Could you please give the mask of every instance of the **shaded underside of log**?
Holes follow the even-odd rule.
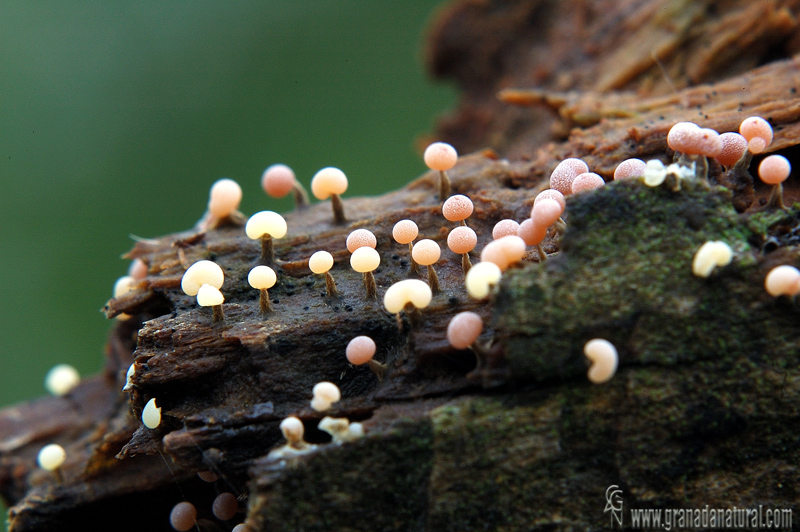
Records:
[[[62,398],[46,399],[0,411],[0,490],[11,507],[11,530],[105,530],[116,515],[116,530],[168,530],[169,508],[182,499],[196,503],[203,528],[226,530],[245,519],[252,530],[581,530],[605,526],[604,491],[612,483],[623,487],[627,507],[798,507],[798,452],[800,311],[793,301],[766,295],[762,280],[772,266],[798,263],[799,211],[765,212],[758,202],[770,192],[711,163],[710,181],[685,183],[679,191],[624,181],[568,200],[565,235],[550,234],[543,245],[552,258],[540,264],[535,250],[508,272],[492,298],[478,302],[465,294],[460,257],[445,248],[452,224],[441,216],[436,173],[424,174],[402,189],[380,197],[344,199],[347,224],[335,225],[327,201],[286,215],[290,233],[275,242],[277,285],[269,290],[273,313],[260,313],[259,293],[247,284],[247,272],[258,263],[262,248],[235,223],[139,242],[129,255],[146,261],[149,273],[132,292],[109,302],[106,314],[132,316],[118,321],[109,340],[106,371]],[[658,56],[669,73],[682,67],[695,85],[669,94],[656,80],[657,67],[642,60],[644,29],[627,38],[600,34],[616,17],[631,28],[668,4],[662,2],[594,3],[567,18],[565,2],[457,2],[440,16],[431,50],[436,72],[457,77],[465,92],[456,122],[470,135],[454,137],[459,148],[496,148],[460,158],[452,172],[453,192],[470,196],[476,209],[467,222],[479,235],[475,263],[497,220],[528,218],[535,193],[562,157],[580,157],[608,180],[618,162],[630,157],[673,159],[664,139],[673,122],[692,119],[720,131],[736,130],[743,117],[760,114],[777,126],[773,150],[796,162],[800,123],[800,63],[790,58],[752,69],[777,49],[793,51],[794,6],[787,2],[721,4],[675,3],[653,38],[667,42]],[[383,309],[382,298],[389,285],[411,276],[408,249],[391,240],[392,225],[408,217],[444,249],[436,268],[442,288],[417,324],[402,315],[402,325]],[[185,268],[201,258],[216,261],[225,271],[225,319],[220,323],[179,288]],[[364,423],[365,437],[337,446],[316,425],[324,415],[309,408],[312,387],[321,380],[337,383],[344,397],[326,414]],[[345,237],[357,227],[375,232],[382,266],[375,272],[379,299],[367,299],[361,275],[350,269]],[[472,351],[452,349],[444,337],[451,316],[466,309],[479,313],[487,324],[480,341],[495,341],[487,361],[478,368]],[[620,370],[610,383],[588,383],[582,345],[594,336],[608,338],[620,349]],[[735,250],[734,262],[703,280],[690,273],[694,252],[707,240],[725,240]],[[373,337],[388,371],[381,382],[365,367],[350,366],[343,355],[348,340],[363,333]],[[277,424],[290,414],[303,420],[312,451],[281,460],[265,456],[283,441]],[[728,57],[717,44],[699,58],[700,31],[719,44],[723,30],[744,33],[740,20],[758,28],[748,51]],[[309,272],[307,258],[321,248],[333,253],[339,297],[325,296],[325,279]],[[35,467],[36,452],[52,440],[68,449],[61,481]],[[238,495],[243,513],[227,524],[210,514],[211,500],[222,490]],[[151,397],[162,407],[162,424],[147,430],[138,419]],[[551,73],[533,73],[530,62],[542,61],[546,42],[552,46]],[[593,54],[555,66],[557,59],[593,43]],[[485,126],[467,127],[469,105],[486,114]],[[498,42],[470,44],[492,22]],[[121,392],[130,363],[136,364],[132,393]],[[208,469],[221,479],[206,485],[195,474]],[[562,21],[542,35],[530,29],[551,20]],[[799,198],[794,176],[786,188],[789,199]],[[555,31],[572,31],[581,39],[556,39]],[[744,18],[745,9],[762,9],[763,17]],[[496,100],[498,88],[522,89]],[[573,78],[557,85],[557,70]],[[594,68],[578,76],[580,63]]]

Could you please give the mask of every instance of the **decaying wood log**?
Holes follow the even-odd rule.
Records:
[[[172,505],[186,499],[197,505],[201,530],[228,530],[243,520],[250,530],[586,530],[606,526],[605,489],[615,483],[623,489],[626,507],[655,508],[799,507],[800,310],[795,302],[766,295],[762,282],[771,266],[800,263],[800,210],[766,211],[759,202],[769,193],[746,176],[735,179],[712,162],[708,180],[685,182],[680,189],[650,188],[633,179],[569,198],[564,235],[550,234],[544,243],[551,260],[540,262],[536,250],[508,272],[490,300],[476,301],[465,294],[461,258],[445,249],[436,267],[442,288],[418,324],[386,313],[381,298],[388,286],[410,276],[408,250],[391,240],[392,225],[404,218],[415,219],[421,235],[444,245],[454,224],[441,217],[437,175],[429,173],[382,197],[345,199],[346,225],[335,225],[327,202],[286,214],[290,233],[274,243],[279,281],[269,292],[274,310],[265,315],[246,277],[262,252],[237,223],[139,242],[128,256],[146,261],[149,273],[134,291],[107,303],[109,318],[123,314],[111,334],[105,371],[62,398],[45,399],[0,411],[0,490],[11,506],[11,530],[168,530]],[[469,195],[476,207],[467,224],[478,233],[478,251],[488,242],[497,220],[528,218],[535,193],[562,157],[580,157],[609,181],[616,163],[630,157],[671,159],[665,135],[674,122],[689,120],[730,132],[748,115],[767,116],[777,131],[771,148],[796,163],[800,123],[800,59],[773,57],[796,51],[796,6],[790,2],[711,3],[675,2],[462,2],[443,12],[433,34],[431,60],[435,73],[457,77],[465,92],[459,111],[442,124],[442,133],[462,149],[494,148],[460,158],[450,175],[454,193]],[[179,288],[185,267],[200,259],[214,260],[226,271],[224,321],[218,322]],[[312,387],[321,380],[337,383],[343,396],[329,414],[364,423],[364,437],[338,445],[316,426],[323,415],[309,408]],[[376,233],[382,266],[375,273],[380,299],[367,299],[361,276],[348,267],[347,233],[362,226]],[[487,324],[481,340],[495,343],[480,365],[471,351],[452,349],[444,337],[449,320],[464,309],[479,313]],[[621,353],[618,374],[606,385],[589,384],[582,348],[594,336],[611,340]],[[734,261],[705,280],[691,274],[692,256],[708,240],[725,240],[734,250]],[[346,342],[361,333],[372,336],[388,369],[383,380],[344,359]],[[266,455],[283,443],[278,423],[290,414],[302,419],[311,451],[278,459]],[[333,253],[339,296],[325,296],[325,281],[308,270],[308,256],[321,248]],[[69,453],[60,478],[35,468],[36,452],[50,441],[62,444]],[[214,518],[210,502],[223,490],[239,496],[241,513],[228,523]],[[162,411],[162,423],[153,431],[140,424],[141,409],[154,397]],[[135,363],[132,392],[121,392],[130,363]],[[786,187],[788,200],[800,199],[794,176]],[[210,470],[220,477],[211,485],[195,473]],[[648,60],[653,49],[669,77]]]
[[[474,1],[466,0],[450,4],[434,24],[427,54],[429,69],[437,76],[454,80],[463,91],[457,111],[438,121],[442,138],[468,152],[489,147],[512,159],[529,157],[548,141],[568,135],[572,125],[584,126],[612,112],[635,113],[638,106],[615,108],[616,93],[627,93],[630,99],[677,95],[682,89],[739,76],[771,61],[795,56],[800,50],[798,23],[800,6],[796,0],[735,0],[730,2],[669,0],[635,1]],[[495,95],[503,89],[535,89],[549,96],[551,102],[567,91],[589,93],[563,123],[551,111],[532,112],[503,104]],[[742,84],[740,96],[724,99],[731,110],[752,105],[794,99],[790,89],[800,90],[796,83],[775,76],[768,85]],[[667,120],[684,119],[706,123],[714,114],[698,112],[709,102],[701,91],[699,99],[677,100],[664,115]],[[763,90],[779,90],[778,96],[762,94]]]

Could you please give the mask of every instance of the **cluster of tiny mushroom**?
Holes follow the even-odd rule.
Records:
[[[194,504],[187,501],[183,501],[178,503],[171,509],[169,521],[172,527],[179,532],[185,532],[197,527],[197,510]],[[223,492],[216,496],[212,504],[211,509],[214,516],[221,521],[231,521],[239,512],[239,505],[237,497],[232,492]],[[219,478],[216,474],[209,471],[198,472],[198,477],[207,482],[214,482]],[[243,532],[247,529],[245,523],[241,523],[233,527],[232,532]]]
[[[309,443],[304,440],[305,429],[303,423],[298,417],[290,416],[282,421],[280,425],[286,444],[270,451],[268,457],[275,460],[284,459],[312,451],[318,446]],[[318,429],[329,434],[334,445],[352,441],[361,437],[364,433],[363,426],[358,422],[351,423],[348,419],[325,416],[318,423]],[[316,384],[312,391],[313,396],[310,405],[312,409],[318,412],[325,412],[331,409],[332,405],[341,399],[341,392],[335,384],[325,381]]]
[[[659,186],[671,175],[675,180],[673,187],[678,190],[682,179],[706,178],[708,170],[708,158],[713,158],[726,170],[746,171],[750,165],[753,155],[763,153],[773,141],[773,131],[768,121],[755,115],[742,121],[738,132],[719,133],[713,129],[703,128],[691,122],[681,122],[674,125],[668,133],[667,141],[670,148],[676,152],[676,162],[666,166],[659,160],[642,161],[638,159],[630,159],[620,163],[615,172],[615,179],[642,176],[645,184],[649,186]],[[772,193],[766,205],[767,209],[777,208],[784,209],[782,184],[791,174],[791,165],[784,156],[773,154],[763,158],[758,165],[758,175],[762,182],[772,186]],[[700,246],[693,259],[692,270],[697,277],[709,277],[717,267],[724,267],[733,261],[733,251],[727,243],[719,241],[709,241]],[[770,295],[775,297],[783,295],[793,297],[800,293],[800,271],[789,265],[783,265],[772,269],[765,279],[765,288]]]
[[[451,183],[447,172],[457,164],[458,156],[454,147],[438,141],[426,148],[423,159],[429,168],[439,172],[439,192],[444,219],[457,224],[447,235],[447,248],[460,257],[467,294],[479,300],[488,297],[504,271],[523,260],[530,245],[536,248],[539,262],[548,258],[541,245],[551,228],[556,235],[564,230],[565,196],[583,193],[604,186],[606,182],[580,159],[568,158],[558,164],[549,178],[550,188],[535,196],[529,216],[520,223],[507,218],[495,224],[491,240],[480,253],[480,262],[473,265],[469,256],[477,244],[477,233],[466,224],[475,207],[467,195],[450,195]],[[753,155],[764,152],[773,139],[770,125],[758,116],[743,120],[739,133],[719,133],[687,122],[675,124],[668,134],[667,143],[676,153],[676,162],[666,166],[659,160],[628,159],[617,166],[613,179],[641,178],[647,186],[659,186],[671,176],[677,189],[681,180],[706,176],[708,168],[707,157],[713,157],[726,169],[747,168]],[[413,325],[441,287],[434,266],[441,258],[441,246],[433,239],[416,240],[420,232],[415,221],[406,218],[396,223],[391,234],[397,243],[408,246],[412,277],[419,274],[419,265],[427,268],[427,282],[411,278],[392,284],[384,293],[383,303],[388,312],[396,315],[400,327],[404,310]],[[265,316],[272,311],[268,291],[278,281],[272,240],[285,237],[288,229],[285,219],[274,211],[261,211],[246,219],[245,235],[261,243],[260,263],[249,272],[248,284],[260,292],[260,309]],[[180,283],[185,294],[196,297],[198,305],[213,308],[213,321],[224,321],[222,288],[225,276],[220,265],[203,259],[189,266]],[[381,263],[375,235],[367,229],[356,229],[346,239],[352,269],[362,274],[367,298],[379,297],[373,273]],[[245,219],[238,209],[242,195],[240,185],[229,179],[218,180],[211,188],[207,212],[197,227],[210,230],[230,219],[243,223]],[[482,345],[477,341],[483,330],[483,319],[475,312],[461,312],[452,318],[447,329],[447,340],[454,349],[472,349],[480,366],[491,342]],[[334,223],[346,222],[341,196],[347,189],[347,178],[341,170],[329,166],[316,173],[311,182],[312,195],[321,200],[331,199]],[[588,372],[589,381],[600,384],[612,379],[619,361],[615,347],[605,339],[594,339],[585,344],[584,353],[591,365]],[[308,196],[289,167],[276,163],[265,170],[260,185],[271,197],[283,197],[293,191],[297,207],[308,205]],[[696,276],[707,277],[716,269],[730,263],[734,254],[725,242],[707,242],[697,251],[691,268]],[[763,158],[758,168],[759,178],[775,187],[768,206],[783,208],[781,183],[789,176],[791,168],[785,157],[774,155]],[[279,425],[287,444],[270,452],[269,456],[278,459],[313,450],[315,446],[304,441],[304,425],[300,419],[291,415]],[[373,358],[377,350],[374,339],[359,335],[349,342],[344,356],[351,365],[366,365],[382,380],[388,367]],[[769,295],[795,297],[800,291],[800,271],[788,264],[771,270],[764,283]],[[317,427],[331,435],[333,444],[351,441],[363,435],[363,427],[344,418],[323,417]],[[331,270],[335,262],[331,253],[321,249],[310,256],[308,265],[313,274],[325,275],[327,297],[339,294]],[[49,372],[46,387],[55,395],[67,394],[80,380],[73,368],[59,366]],[[317,412],[327,412],[342,396],[335,383],[320,382],[314,388],[310,407]],[[138,258],[131,265],[127,276],[120,278],[114,286],[114,298],[135,290],[147,273],[147,265]],[[196,525],[196,508],[186,501],[174,507],[170,519],[175,530],[188,530]],[[41,468],[58,473],[67,455],[62,447],[52,443],[40,451],[38,461]],[[223,492],[224,499],[214,503],[214,514],[223,521],[232,519],[239,510],[235,495]],[[142,424],[154,430],[161,424],[161,409],[151,397],[142,412]],[[124,391],[130,390],[136,369],[132,363],[128,371]]]
[[[645,183],[650,186],[660,185],[670,175],[676,179],[674,186],[679,189],[681,179],[706,178],[708,170],[708,158],[714,158],[726,170],[737,169],[744,172],[749,166],[753,155],[763,153],[773,140],[773,130],[769,123],[761,117],[748,117],[740,123],[739,133],[729,132],[721,134],[712,129],[702,128],[691,122],[676,123],[670,130],[667,139],[669,147],[676,152],[677,162],[666,167],[658,160],[647,161],[643,174]],[[760,181],[773,186],[772,193],[765,207],[784,209],[782,184],[791,173],[791,166],[788,160],[780,155],[769,155],[761,160],[758,167]],[[715,268],[729,265],[733,258],[733,251],[727,243],[719,241],[710,241],[703,244],[693,258],[692,271],[697,277],[709,277]],[[800,292],[800,285],[795,282],[792,271],[797,271],[793,266],[781,266],[772,270],[764,281],[769,294],[774,296],[785,295],[793,296]]]
[[[733,132],[719,133],[711,128],[702,128],[693,122],[679,122],[670,129],[667,138],[668,145],[676,153],[676,161],[666,167],[660,160],[651,160],[646,163],[637,159],[631,159],[620,164],[615,175],[615,179],[641,175],[648,186],[659,186],[670,176],[675,177],[674,188],[679,189],[681,179],[704,178],[708,176],[708,159],[713,158],[726,170],[735,170],[746,171],[750,164],[753,155],[763,153],[773,140],[773,130],[769,123],[761,117],[749,117],[741,122],[738,133]],[[767,208],[784,208],[782,193],[782,182],[788,178],[791,168],[787,159],[779,155],[771,155],[764,158],[759,164],[758,171],[759,178],[765,183],[774,186]]]

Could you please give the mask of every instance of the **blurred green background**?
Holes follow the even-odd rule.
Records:
[[[371,1],[319,1],[165,2],[152,0],[124,2],[3,2],[0,8],[0,240],[1,406],[43,395],[45,371],[59,362],[72,363],[84,376],[100,371],[109,323],[99,311],[110,296],[114,280],[127,272],[128,262],[118,257],[133,246],[129,234],[150,237],[187,229],[204,213],[209,186],[221,176],[236,179],[244,188],[243,213],[266,209],[287,210],[292,200],[268,200],[259,187],[260,174],[267,165],[280,161],[293,167],[300,181],[307,185],[316,169],[329,165],[343,168],[352,183],[347,195],[373,195],[396,188],[426,170],[414,146],[415,136],[432,130],[434,117],[455,103],[454,89],[428,81],[421,59],[425,30],[438,0]]]

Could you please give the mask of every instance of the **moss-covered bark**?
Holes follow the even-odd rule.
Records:
[[[632,183],[617,183],[569,202],[569,228],[562,242],[562,256],[542,267],[530,265],[526,271],[510,274],[508,288],[498,296],[498,325],[506,339],[507,357],[515,375],[540,380],[571,376],[583,370],[582,345],[594,336],[605,337],[620,348],[622,362],[671,366],[720,357],[747,357],[779,348],[788,353],[798,348],[792,316],[775,311],[783,303],[772,300],[763,289],[763,276],[750,243],[762,240],[732,209],[729,194],[697,185],[674,192],[667,187],[653,189]],[[735,261],[704,279],[692,274],[692,257],[703,243],[717,240],[727,242],[735,252]]]
[[[626,508],[718,508],[767,506],[798,509],[797,485],[800,439],[795,428],[800,420],[800,325],[800,312],[788,299],[767,296],[755,247],[763,237],[751,228],[764,225],[734,213],[727,191],[685,183],[680,193],[626,181],[570,200],[568,226],[560,256],[543,264],[530,264],[508,273],[496,301],[497,321],[511,375],[521,388],[502,390],[491,396],[466,396],[432,408],[402,431],[382,430],[349,448],[335,448],[327,461],[316,454],[283,468],[265,484],[263,472],[256,474],[260,504],[251,507],[269,530],[321,530],[346,523],[351,530],[590,530],[608,526],[609,516],[603,513],[606,488],[614,483],[622,488]],[[582,347],[590,337],[608,338],[618,346],[622,360],[616,376],[606,385],[589,384]],[[734,261],[705,279],[691,274],[693,253],[708,239],[725,240],[735,251]],[[387,522],[385,499],[408,496]],[[331,505],[325,502],[338,497],[359,504]],[[396,436],[405,438],[406,451],[398,455]],[[790,221],[795,213],[765,216]],[[372,420],[380,427],[381,412]],[[365,496],[376,504],[361,504]]]

